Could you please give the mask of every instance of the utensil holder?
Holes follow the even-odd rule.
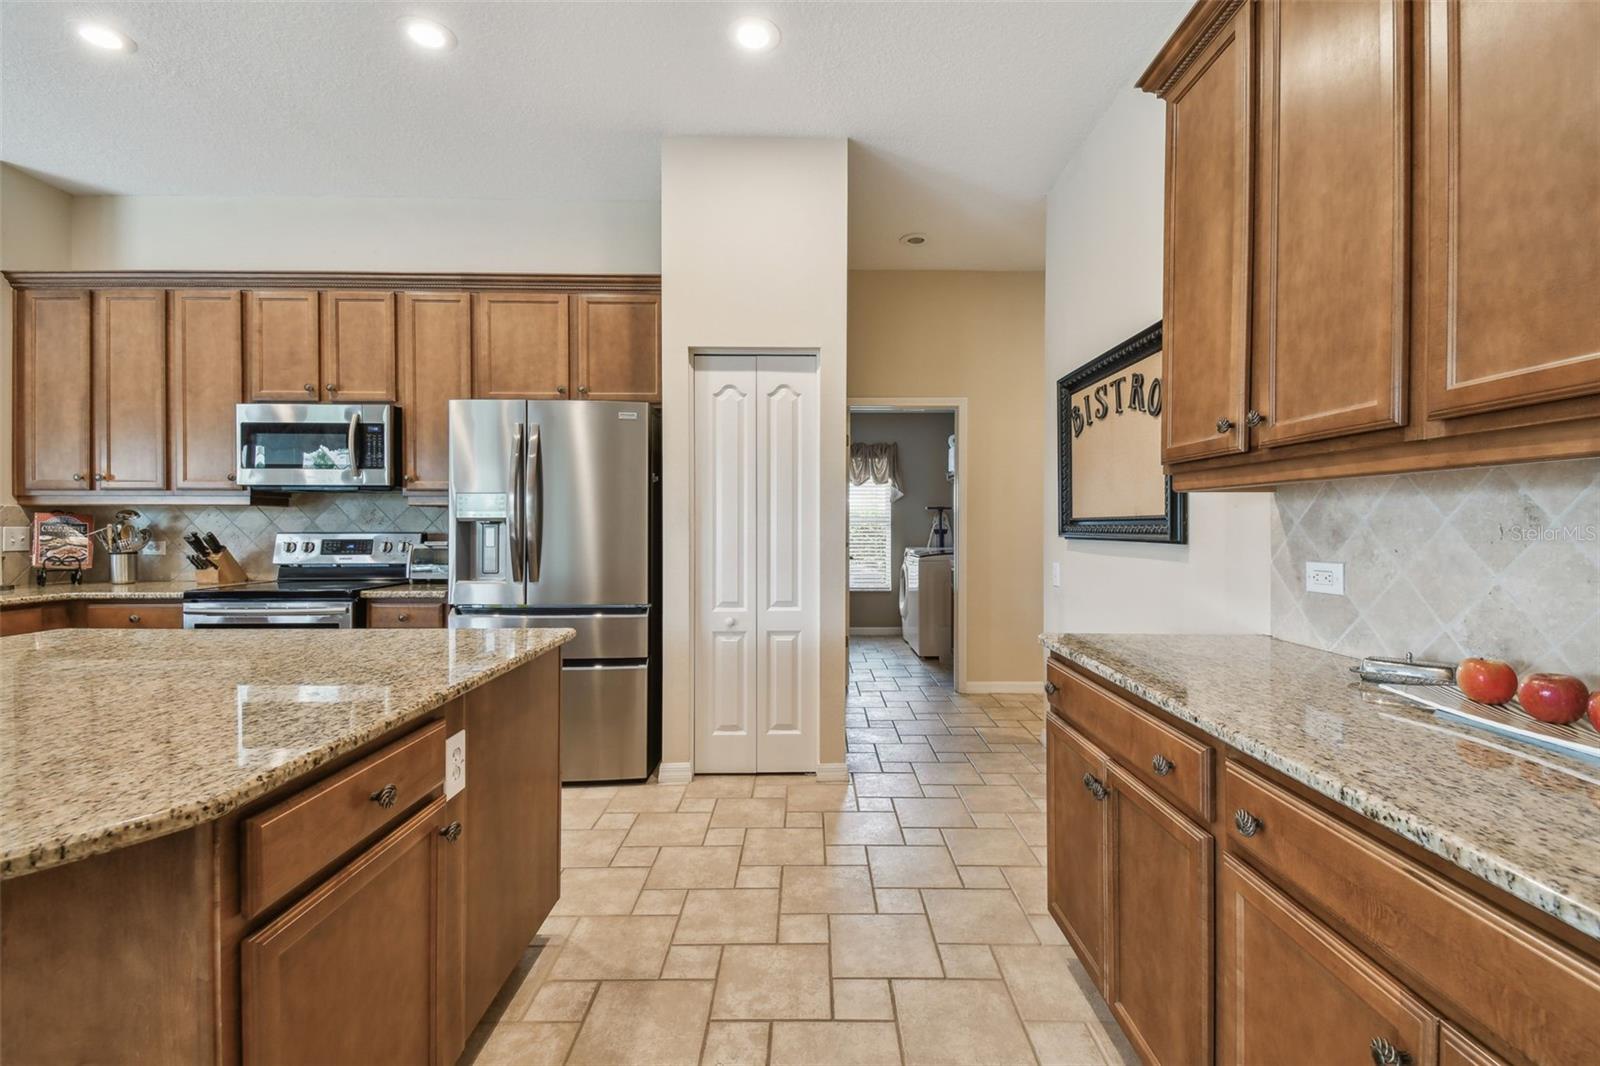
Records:
[[[131,584],[137,582],[137,553],[119,553],[107,553],[110,561],[110,580],[112,584]]]
[[[201,585],[214,585],[218,586],[239,584],[248,582],[250,578],[241,566],[228,550],[209,555],[209,558],[216,568],[196,571],[196,584]]]

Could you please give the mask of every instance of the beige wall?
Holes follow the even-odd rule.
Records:
[[[972,689],[1037,684],[1040,673],[1037,637],[1040,630],[1041,504],[1038,489],[1048,450],[1041,407],[1029,395],[1038,387],[1043,360],[1044,276],[1036,272],[853,271],[850,276],[850,398],[966,397],[968,424],[962,441],[966,570],[961,582],[968,597],[965,683]]]
[[[661,251],[663,282],[663,763],[686,764],[693,760],[693,516],[692,357],[695,351],[784,349],[817,352],[820,395],[820,568],[819,763],[841,770],[844,757],[845,601],[846,328],[848,183],[846,141],[838,139],[730,138],[670,138],[663,142]]]
[[[1036,404],[1047,428],[1040,490],[1045,628],[1055,632],[1264,632],[1268,631],[1271,493],[1189,493],[1189,544],[1170,545],[1062,540],[1056,533],[1055,382],[1059,377],[1162,318],[1164,104],[1131,88],[1119,95],[1057,181],[1047,203],[1046,358]],[[1060,566],[1061,586],[1052,586],[1052,566]]]

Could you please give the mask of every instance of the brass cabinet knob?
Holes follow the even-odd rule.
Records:
[[[439,829],[439,833],[448,841],[453,843],[459,839],[462,833],[462,824],[458,821],[453,821],[448,825]]]
[[[1163,755],[1157,753],[1152,760],[1152,769],[1157,776],[1167,776],[1174,770],[1174,764]]]
[[[314,394],[316,390],[314,385],[310,383],[307,383],[303,386],[305,391],[309,394]]]
[[[1251,427],[1255,427],[1263,424],[1266,420],[1264,416],[1257,410],[1251,409],[1246,416],[1246,424]]]
[[[336,395],[340,388],[335,384],[328,384],[326,389],[330,396]]]
[[[93,481],[97,482],[104,481],[105,475],[97,472],[92,475]]]
[[[82,482],[82,481],[86,480],[84,475],[81,473],[74,473],[72,477],[74,481]]]
[[[588,387],[585,385],[579,385],[578,391],[580,395],[587,395],[589,391]]]
[[[370,799],[381,807],[386,808],[392,807],[396,801],[398,791],[396,785],[389,783],[371,794]]]
[[[397,620],[403,622],[410,620],[410,616],[407,612],[402,612],[397,615]]]
[[[567,391],[567,387],[563,385],[558,385],[556,389],[557,393],[562,396],[566,395]]]
[[[1234,425],[1231,419],[1225,417],[1219,419],[1216,423],[1216,429],[1219,434],[1226,433],[1232,429]]]
[[[128,615],[128,621],[133,624],[139,624],[141,621],[141,616],[136,613]]]
[[[1242,808],[1236,811],[1234,818],[1235,827],[1241,836],[1252,837],[1264,830],[1264,822],[1256,816]]]

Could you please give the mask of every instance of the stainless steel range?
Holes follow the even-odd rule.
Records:
[[[406,582],[406,560],[423,535],[415,533],[279,533],[275,539],[273,561],[278,567],[276,579],[231,586],[194,588],[184,594],[183,623],[185,629],[224,628],[353,628],[360,619],[362,591]]]

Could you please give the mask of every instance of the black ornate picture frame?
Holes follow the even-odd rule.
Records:
[[[1161,377],[1145,380],[1142,375],[1129,375],[1129,368],[1162,351],[1162,325],[1159,321],[1096,358],[1057,380],[1059,535],[1068,539],[1109,540],[1182,544],[1187,542],[1186,495],[1173,492],[1171,478],[1161,469],[1158,430],[1154,455],[1136,458],[1138,476],[1161,477],[1164,513],[1084,516],[1075,515],[1073,507],[1073,444],[1097,418],[1086,397],[1105,398],[1105,403],[1094,405],[1108,415],[1159,418],[1164,397]],[[1079,409],[1074,410],[1073,396],[1104,385],[1103,393],[1087,393]]]

